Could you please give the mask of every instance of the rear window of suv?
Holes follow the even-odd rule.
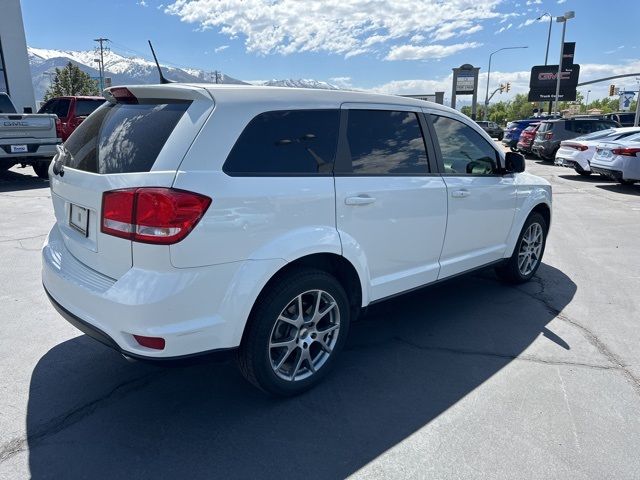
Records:
[[[141,104],[113,104],[107,102],[77,128],[64,144],[67,153],[64,157],[64,164],[68,167],[89,172],[102,174],[144,172],[150,171],[159,153],[180,119],[191,103],[187,101],[173,101],[169,103],[147,102],[141,101]]]

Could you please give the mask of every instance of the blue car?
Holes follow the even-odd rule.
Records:
[[[506,146],[510,147],[513,152],[517,151],[517,145],[521,132],[531,124],[534,123],[540,122],[540,118],[533,118],[531,119],[516,120],[507,124],[502,142]]]

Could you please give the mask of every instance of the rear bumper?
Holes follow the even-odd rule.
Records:
[[[518,139],[506,138],[505,137],[502,141],[503,145],[504,145],[511,148],[516,148],[518,141]]]
[[[55,156],[57,152],[56,146],[61,143],[61,139],[47,139],[41,142],[26,141],[18,139],[9,140],[3,139],[0,145],[0,161],[9,160],[19,163],[20,160],[31,160],[39,158],[51,158]],[[27,148],[27,152],[21,153],[11,153],[11,145],[26,145]]]
[[[148,359],[178,359],[214,351],[232,349],[239,346],[249,310],[254,301],[253,292],[245,294],[245,284],[239,284],[237,276],[249,268],[243,264],[255,265],[263,261],[239,262],[203,267],[154,271],[133,267],[117,280],[107,277],[78,261],[67,249],[58,228],[54,225],[42,250],[42,279],[45,290],[55,308],[71,323],[90,336],[130,357]],[[133,335],[165,338],[165,348],[161,350],[149,349],[138,344]],[[252,269],[247,275],[256,283],[257,273]]]
[[[45,286],[44,290],[52,305],[61,316],[79,330],[90,337],[128,357],[139,360],[162,361],[169,361],[182,360],[207,355],[215,355],[221,357],[225,357],[237,350],[236,348],[220,349],[215,349],[208,351],[179,356],[167,357],[152,357],[128,351],[123,349],[108,335],[95,326],[73,314],[57,302],[49,293]]]

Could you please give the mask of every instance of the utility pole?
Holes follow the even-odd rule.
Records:
[[[99,37],[93,41],[99,43],[99,47],[96,47],[96,54],[99,48],[100,58],[93,60],[99,64],[100,87],[100,91],[104,90],[104,52],[108,51],[108,47],[103,47],[105,43],[111,41],[107,38]]]
[[[214,76],[214,80],[215,84],[217,84],[221,83],[221,72],[220,72],[217,70],[216,70],[213,72]]]

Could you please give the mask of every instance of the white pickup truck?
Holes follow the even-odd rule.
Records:
[[[48,179],[48,170],[52,157],[57,153],[56,146],[62,142],[57,133],[56,123],[58,120],[56,115],[48,114],[17,114],[15,107],[6,93],[0,93],[0,172],[18,164],[24,166],[31,165],[38,177]]]

